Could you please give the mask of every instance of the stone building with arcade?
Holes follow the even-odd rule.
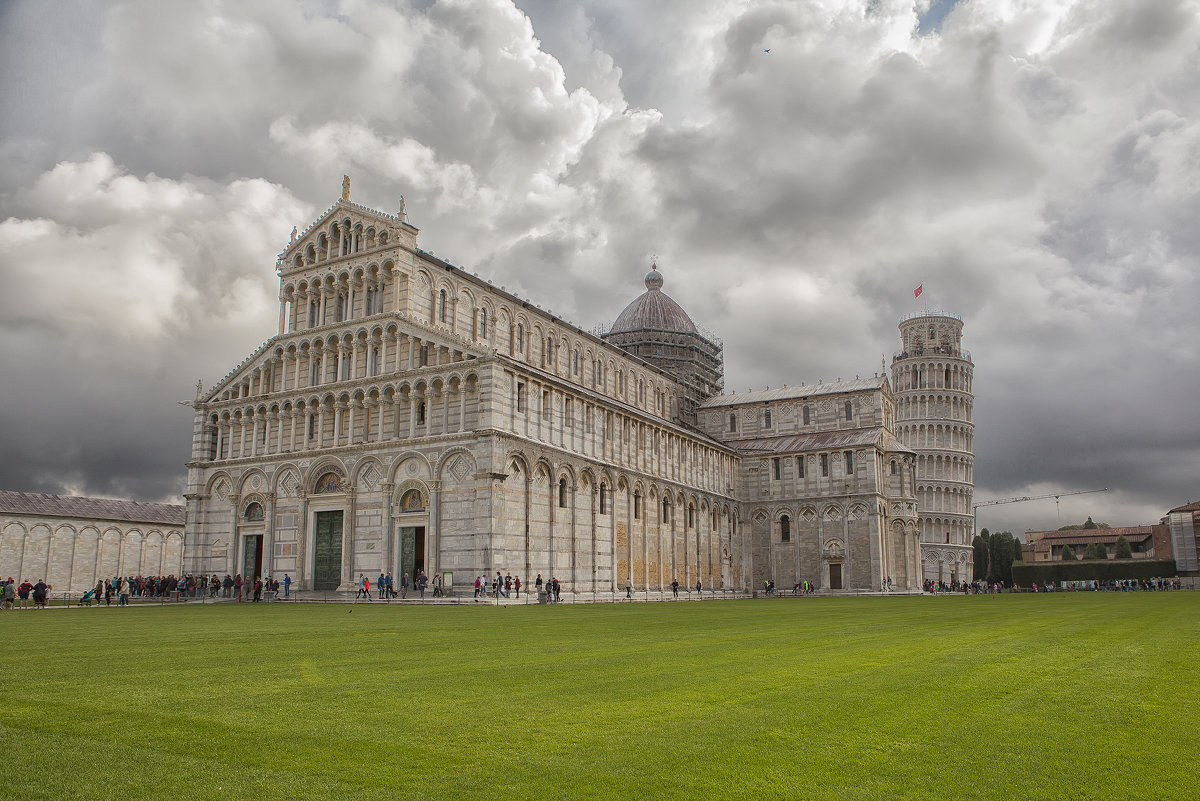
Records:
[[[418,231],[403,212],[388,214],[351,202],[347,184],[342,197],[288,243],[276,262],[280,285],[278,331],[211,388],[197,387],[186,500],[185,571],[290,576],[305,590],[350,590],[360,575],[439,573],[451,587],[473,583],[475,576],[512,572],[525,582],[555,576],[579,600],[657,596],[677,580],[687,588],[747,590],[772,579],[782,588],[804,579],[833,592],[918,588],[923,564],[916,448],[897,435],[897,402],[887,376],[723,396],[723,350],[663,290],[663,275],[653,266],[640,293],[606,332],[589,332],[417,247]]]

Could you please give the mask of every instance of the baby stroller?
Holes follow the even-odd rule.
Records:
[[[78,600],[77,606],[91,606],[94,601],[98,602],[98,600],[95,596],[95,590],[94,588],[82,594],[84,595]]]

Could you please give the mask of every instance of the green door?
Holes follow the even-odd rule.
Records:
[[[414,585],[418,570],[423,570],[425,566],[424,550],[425,527],[401,527],[400,532],[400,575],[408,574],[410,581],[410,585]]]
[[[245,583],[252,586],[260,571],[261,559],[260,555],[262,535],[257,535],[244,536],[244,541],[242,575]]]
[[[342,553],[342,533],[343,511],[316,512],[314,570],[314,590],[336,590],[340,584]]]

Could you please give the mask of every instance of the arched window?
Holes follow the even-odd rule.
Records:
[[[894,459],[890,461],[890,474],[895,475],[897,472],[896,462]]]
[[[487,338],[487,328],[488,322],[487,309],[481,307],[479,317],[479,325],[478,338],[486,340]]]
[[[560,508],[567,508],[567,482],[565,478],[560,478],[558,489],[558,504]]]
[[[517,347],[517,352],[522,353],[523,355],[525,349],[524,344],[525,338],[523,324],[518,323],[516,331]]]
[[[932,341],[935,339],[935,330],[933,326],[928,327],[928,339]]]
[[[662,523],[671,523],[670,514],[671,508],[669,500],[670,499],[664,498],[662,504]]]
[[[687,528],[692,530],[695,526],[695,507],[689,503],[687,510]]]
[[[848,422],[853,419],[853,407],[851,401],[847,400],[844,405],[845,418]]]
[[[809,406],[805,405],[802,410],[802,419],[804,425],[809,425],[811,421],[810,409]]]
[[[766,409],[764,415],[764,427],[768,429],[772,427],[772,414],[770,409]]]
[[[445,290],[441,290],[439,293],[439,297],[438,318],[439,322],[445,323],[447,318],[447,294]]]
[[[735,413],[731,413],[729,416],[729,432],[732,433],[736,432],[736,426],[737,422]]]
[[[634,492],[633,499],[633,515],[634,519],[641,519],[641,504],[642,498],[640,490]]]
[[[790,520],[789,516],[785,514],[780,519],[780,532],[781,542],[790,542]]]
[[[599,486],[599,491],[598,495],[599,501],[599,514],[608,514],[608,489],[605,483],[601,483]]]
[[[252,501],[244,510],[243,519],[248,522],[259,522],[264,520],[265,516],[261,504]]]
[[[419,425],[424,425],[426,421],[426,406],[425,401],[419,401],[416,407],[416,417],[417,415],[416,423]]]

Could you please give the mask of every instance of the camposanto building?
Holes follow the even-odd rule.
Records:
[[[804,579],[833,592],[918,588],[923,577],[916,472],[918,453],[896,437],[896,402],[887,376],[723,396],[723,352],[663,290],[663,276],[652,266],[642,292],[605,333],[592,334],[416,247],[418,231],[404,214],[385,214],[350,201],[347,183],[342,198],[290,242],[277,261],[280,286],[278,333],[207,391],[198,386],[186,501],[185,569],[196,573],[290,576],[304,589],[347,590],[360,575],[439,573],[451,587],[498,572],[557,579],[581,599],[662,593],[676,580],[685,587],[746,590],[772,579],[782,588]]]

